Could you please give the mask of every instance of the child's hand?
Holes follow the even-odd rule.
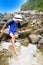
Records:
[[[0,32],[3,33],[3,32],[2,28]]]
[[[24,30],[20,31],[18,32],[20,33],[24,33]]]
[[[25,31],[20,31],[23,32]]]

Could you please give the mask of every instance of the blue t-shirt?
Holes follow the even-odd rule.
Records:
[[[9,33],[12,32],[13,34],[18,31],[16,30],[21,27],[20,23],[16,23],[13,19],[12,21],[6,23],[6,26],[10,26]]]

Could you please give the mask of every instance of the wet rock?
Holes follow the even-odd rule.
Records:
[[[4,49],[0,51],[0,64],[3,65],[9,65],[8,62],[8,58],[11,58],[12,56],[11,52],[10,52],[6,49]]]
[[[6,49],[4,49],[0,51],[0,60],[3,56],[3,58],[6,57],[7,58],[12,56],[11,52],[10,52]]]
[[[43,55],[39,52],[37,55],[37,62],[41,65],[43,65]]]
[[[34,43],[38,43],[39,39],[40,39],[39,36],[38,36],[34,34],[30,34],[29,37],[31,42]]]
[[[29,39],[27,37],[23,39],[21,39],[21,45],[26,46],[30,45],[29,44]]]
[[[43,37],[39,40],[38,47],[38,48],[43,50]]]

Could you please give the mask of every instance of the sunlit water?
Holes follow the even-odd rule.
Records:
[[[21,46],[21,44],[19,42],[16,42],[16,46],[19,52],[20,52],[19,56],[18,56],[14,53],[13,47],[12,47],[12,43],[11,42],[9,43],[8,42],[2,42],[2,43],[0,47],[2,49],[2,48],[8,49],[12,53],[13,56],[12,56],[12,58],[7,61],[9,62],[9,65],[43,65],[43,57],[40,52],[38,53],[38,49],[37,49],[36,45],[30,44],[27,47]],[[42,56],[42,57],[41,56]],[[38,57],[39,57],[39,58]],[[42,59],[41,58],[42,58]],[[41,59],[41,60],[40,60]]]

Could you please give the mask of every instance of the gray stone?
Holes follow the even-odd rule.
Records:
[[[43,26],[42,28],[35,30],[35,33],[42,34],[43,34]]]
[[[39,40],[39,44],[43,44],[43,37]]]
[[[39,40],[38,47],[38,48],[43,49],[43,37]]]
[[[29,37],[31,42],[34,43],[38,43],[39,39],[40,39],[39,36],[38,36],[34,34],[30,34]]]

